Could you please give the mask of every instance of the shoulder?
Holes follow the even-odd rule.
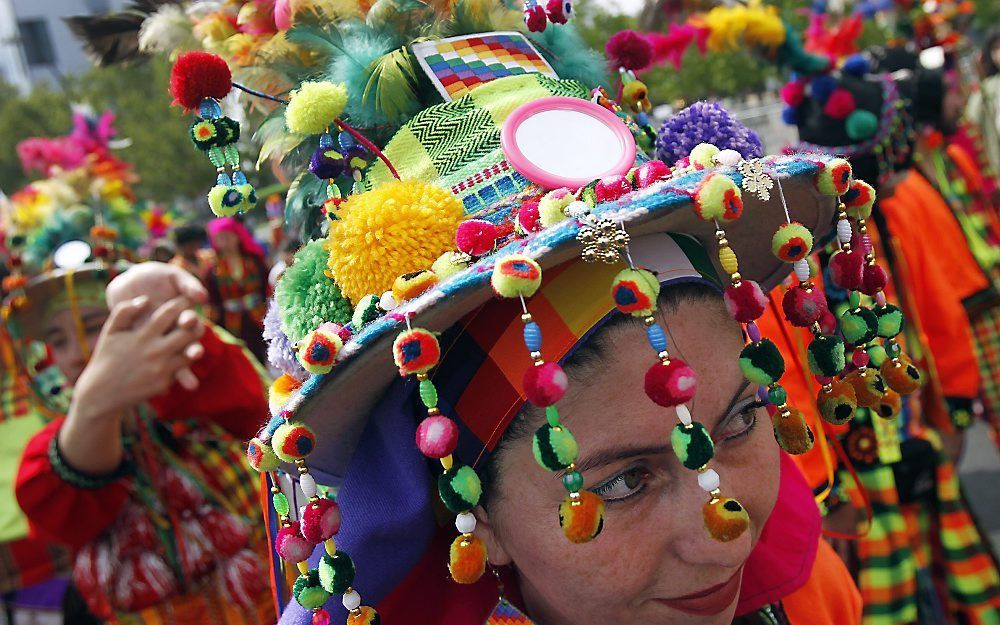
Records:
[[[821,537],[810,577],[804,586],[782,599],[783,606],[792,625],[808,624],[813,625],[853,625],[861,623],[862,604],[861,593],[843,562],[830,545]]]

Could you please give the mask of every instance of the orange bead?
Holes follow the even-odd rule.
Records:
[[[457,537],[450,546],[449,570],[454,581],[461,584],[472,584],[479,580],[485,570],[487,560],[486,547],[479,538],[471,534],[464,534]]]
[[[560,505],[559,514],[560,525],[567,538],[574,543],[585,543],[595,538],[602,531],[604,522],[604,501],[594,493],[587,491],[580,491],[576,497],[567,496]]]
[[[707,502],[703,507],[703,517],[705,526],[710,535],[716,540],[722,542],[729,542],[739,537],[749,526],[750,521],[747,512],[737,500],[732,498],[718,498]]]

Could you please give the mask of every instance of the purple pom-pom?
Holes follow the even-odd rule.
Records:
[[[788,125],[797,125],[799,120],[799,113],[798,109],[794,107],[787,106],[783,108],[781,116],[784,123]]]
[[[843,64],[841,68],[842,72],[856,76],[861,77],[870,72],[870,64],[867,58],[861,54],[856,54],[849,57]]]
[[[815,77],[810,84],[810,91],[812,98],[822,104],[826,102],[827,100],[837,87],[837,83],[835,79],[828,75]]]
[[[674,163],[687,156],[696,145],[703,143],[711,143],[721,150],[732,149],[738,152],[746,159],[758,158],[763,154],[763,146],[759,136],[736,119],[717,102],[697,102],[668,118],[659,129],[656,144],[656,157],[669,165]]]
[[[290,340],[281,329],[280,313],[275,300],[270,300],[268,309],[263,321],[263,338],[268,343],[267,358],[270,364],[277,369],[299,380],[303,380],[309,377],[308,373],[299,363],[296,352]]]

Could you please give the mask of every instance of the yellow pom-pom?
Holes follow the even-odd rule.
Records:
[[[550,227],[567,218],[565,211],[566,207],[573,202],[575,198],[572,192],[564,188],[560,188],[549,192],[540,200],[538,205],[539,213],[539,218],[544,228]]]
[[[298,90],[292,91],[285,113],[286,125],[291,132],[299,134],[320,134],[325,132],[343,112],[347,102],[347,91],[344,85],[321,81],[302,83]]]
[[[706,168],[714,166],[714,158],[721,150],[714,145],[707,143],[701,143],[694,147],[691,152],[689,157],[691,164]]]
[[[350,197],[341,207],[338,220],[330,222],[327,246],[330,252],[328,264],[332,276],[344,295],[354,303],[369,293],[382,293],[390,289],[398,276],[430,268],[439,256],[454,247],[455,234],[465,214],[460,200],[444,189],[420,181],[408,180],[388,182],[370,191]]]

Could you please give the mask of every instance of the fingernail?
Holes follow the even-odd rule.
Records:
[[[140,306],[146,304],[149,300],[148,296],[142,295],[137,297],[132,300],[133,305]]]

